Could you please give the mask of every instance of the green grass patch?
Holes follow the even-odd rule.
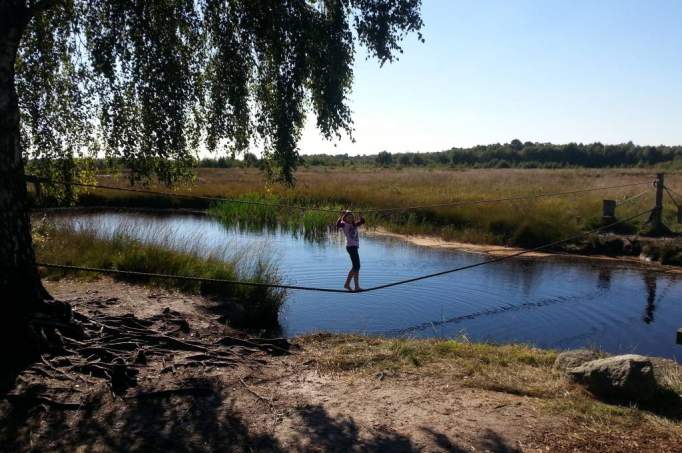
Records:
[[[245,250],[237,250],[227,247],[206,256],[189,240],[179,245],[163,239],[168,235],[163,231],[146,231],[147,236],[157,238],[155,243],[145,243],[132,237],[126,226],[119,226],[110,238],[99,237],[92,228],[77,229],[68,226],[39,222],[33,231],[35,248],[38,261],[88,267],[110,268],[129,271],[169,274],[238,281],[273,283],[279,282],[277,271],[271,262],[259,255],[260,251],[255,254]],[[285,296],[284,292],[276,289],[219,283],[114,275],[115,279],[173,289],[188,293],[202,294],[223,302],[237,304],[244,308],[236,323],[245,327],[272,328],[278,326],[278,315]],[[43,269],[43,277],[55,279],[75,275],[70,271],[55,269]],[[80,272],[76,276],[83,279],[96,278],[92,273]]]
[[[326,209],[341,210],[340,206],[318,206],[303,200],[287,199],[275,196],[261,196],[257,194],[241,196],[238,200],[244,202],[220,202],[213,205],[209,210],[209,214],[227,225],[253,230],[283,228],[295,234],[303,234],[306,238],[315,239],[323,237],[326,232],[333,228],[338,216],[333,212],[327,212],[290,208],[286,206],[314,206]]]

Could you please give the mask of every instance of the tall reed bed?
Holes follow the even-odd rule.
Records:
[[[133,235],[132,225],[118,225],[110,236],[99,235],[93,226],[81,225],[77,228],[70,224],[39,221],[34,228],[34,242],[38,261],[90,267],[110,268],[129,271],[195,276],[204,278],[267,283],[276,283],[280,281],[275,263],[259,250],[240,249],[231,243],[207,253],[200,247],[198,238],[180,237],[165,228],[149,228],[140,233],[138,225]],[[183,292],[206,295],[237,308],[239,315],[231,321],[245,327],[264,328],[278,327],[278,316],[285,297],[284,291],[278,289],[216,283],[115,275],[116,279],[179,290]],[[44,277],[59,279],[73,272],[47,268],[42,270]],[[92,273],[80,272],[77,277],[88,279],[96,277]]]
[[[228,225],[237,225],[243,228],[252,229],[270,229],[283,228],[295,234],[303,234],[307,239],[314,240],[322,238],[334,225],[338,215],[333,212],[324,212],[287,207],[301,201],[288,199],[276,196],[264,196],[254,193],[238,198],[245,203],[220,202],[209,208],[209,214]],[[325,209],[341,209],[338,207],[324,206]]]

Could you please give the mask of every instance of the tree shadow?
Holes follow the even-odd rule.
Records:
[[[297,408],[293,414],[292,436],[283,443],[272,435],[253,431],[244,415],[239,412],[226,396],[228,391],[214,379],[185,379],[171,390],[158,390],[141,391],[125,399],[112,399],[108,392],[101,392],[79,407],[45,407],[39,404],[31,406],[1,402],[0,407],[0,451],[127,451],[202,452],[206,451],[295,452],[419,452],[425,449],[407,435],[388,428],[362,429],[351,416],[340,415],[332,416],[322,405],[309,405]],[[470,450],[457,444],[446,435],[427,428],[421,428],[429,436],[432,449],[458,453]],[[517,452],[495,432],[489,431],[475,441],[476,446],[492,452]]]
[[[297,413],[300,423],[297,427],[298,434],[295,436],[293,450],[301,452],[349,452],[353,451],[372,452],[417,452],[422,450],[415,446],[410,438],[396,432],[385,429],[376,430],[371,437],[361,437],[359,425],[350,417],[344,416],[331,416],[321,405],[309,405],[298,409]]]
[[[300,424],[296,426],[297,434],[294,439],[294,445],[287,449],[305,453],[320,452],[370,452],[375,453],[384,452],[411,453],[424,451],[424,447],[416,444],[409,436],[384,427],[372,430],[369,434],[361,435],[360,428],[352,417],[340,415],[332,416],[326,409],[319,405],[308,405],[296,410]],[[487,430],[484,435],[475,440],[476,447],[486,451],[498,453],[505,453],[520,452],[517,448],[511,446],[498,434],[491,430]],[[433,444],[428,450],[432,450],[456,453],[468,452],[472,449],[458,445],[445,434],[423,426],[420,430],[427,434]]]
[[[477,441],[478,445],[476,446],[479,450],[495,453],[520,453],[521,450],[508,444],[507,441],[494,431],[488,429]],[[472,450],[469,448],[465,449],[455,444],[445,435],[434,431],[429,428],[422,428],[422,430],[430,436],[437,447],[442,451],[452,453],[464,453]]]
[[[223,448],[229,451],[281,451],[275,439],[270,436],[251,432],[234,408],[226,404],[223,394],[214,381],[206,379],[190,379],[182,383],[183,392],[153,391],[123,400],[112,401],[108,394],[100,393],[85,404],[77,413],[51,408],[40,414],[40,406],[29,409],[14,406],[2,416],[5,427],[0,433],[1,444],[10,451],[26,451],[30,450],[71,451],[79,449],[83,451],[180,451],[197,452]]]

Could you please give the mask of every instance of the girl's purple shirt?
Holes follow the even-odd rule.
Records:
[[[336,226],[338,228],[342,228],[346,237],[348,247],[359,247],[359,237],[357,227],[362,225],[366,222],[363,217],[359,221],[351,223],[345,221],[341,219],[338,220]]]

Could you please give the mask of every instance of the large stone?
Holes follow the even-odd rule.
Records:
[[[585,363],[605,357],[605,354],[594,350],[580,349],[575,350],[571,350],[559,353],[554,363],[554,368],[558,370],[565,371],[582,365]]]
[[[641,402],[649,400],[657,391],[657,385],[651,360],[644,356],[629,354],[600,359],[591,361],[575,368],[568,369],[568,374],[574,381],[583,385],[596,395],[604,398]]]

